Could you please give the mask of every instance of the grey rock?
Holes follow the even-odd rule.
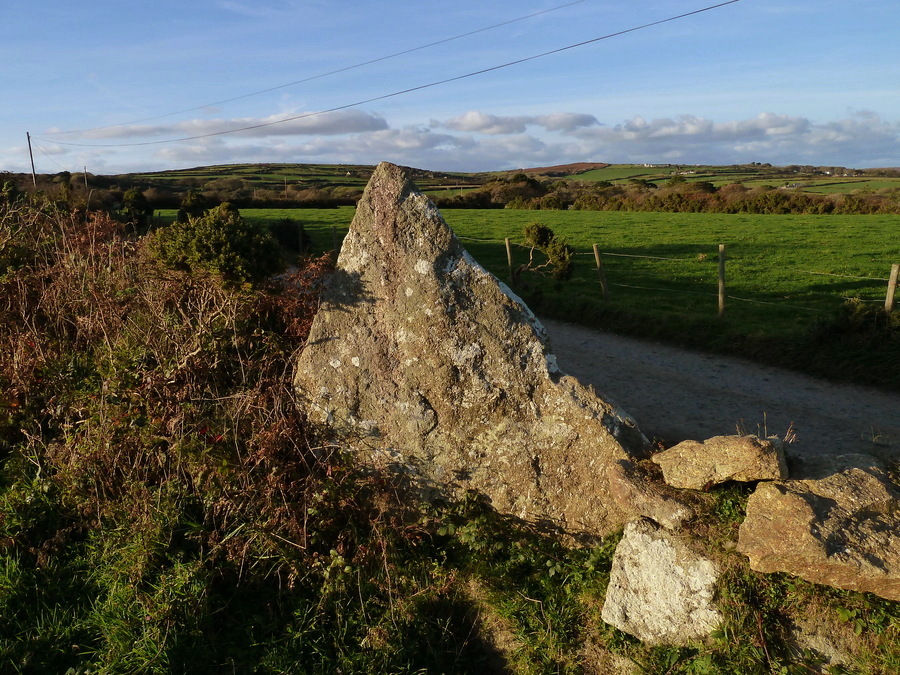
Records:
[[[653,456],[652,460],[662,468],[665,482],[674,487],[700,490],[729,481],[746,482],[784,479],[788,476],[782,443],[777,439],[761,439],[755,436],[735,436],[714,437],[704,441],[687,440]]]
[[[617,502],[630,504],[636,514],[650,519],[668,529],[677,529],[685,522],[694,517],[695,511],[676,495],[672,494],[673,490],[654,481],[640,470],[633,461],[621,460],[612,465],[608,473],[611,495]]]
[[[722,623],[723,617],[713,602],[720,571],[715,563],[691,550],[673,534],[662,529],[650,520],[642,519],[628,523],[614,555],[610,581],[601,615],[604,621],[650,645],[681,645],[703,640]]]
[[[748,556],[751,568],[763,572],[787,572],[812,582],[844,589],[874,593],[891,600],[900,600],[900,492],[875,462],[864,461],[862,456],[854,455],[853,465],[830,474],[819,471],[820,478],[767,483],[761,483],[748,501],[746,517],[739,531],[738,551]]]
[[[806,618],[801,618],[793,623],[790,634],[795,646],[801,650],[811,650],[820,656],[827,666],[840,666],[849,665],[852,660],[847,650],[838,644],[833,633],[829,631],[829,626]]]
[[[647,455],[649,444],[630,416],[559,370],[540,322],[513,292],[471,258],[430,201],[416,189],[403,168],[384,163],[377,167],[359,204],[305,348],[296,366],[295,385],[313,420],[330,425],[363,462],[404,472],[422,489],[445,495],[473,488],[489,497],[496,509],[530,519],[548,519],[567,529],[606,534],[624,524],[632,510],[629,504],[618,504],[610,496],[608,472],[616,461]]]

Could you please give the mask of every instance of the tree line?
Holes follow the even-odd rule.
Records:
[[[437,205],[446,208],[506,208],[540,210],[580,210],[710,213],[787,214],[900,214],[900,188],[887,188],[875,191],[865,189],[849,193],[819,194],[805,192],[799,189],[769,186],[749,187],[738,182],[718,187],[708,181],[688,181],[682,176],[675,176],[661,186],[643,179],[633,179],[623,184],[614,184],[607,181],[590,182],[566,180],[542,181],[524,174],[517,174],[508,179],[493,181],[469,193],[437,200]]]

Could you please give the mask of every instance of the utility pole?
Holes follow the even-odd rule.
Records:
[[[36,187],[36,176],[32,148],[30,134],[31,133],[27,132],[26,133],[28,144],[29,153],[31,164],[33,183],[34,187]]]
[[[87,170],[85,165],[83,168],[84,169],[83,173],[84,179],[85,189],[87,190],[88,189],[88,185]]]

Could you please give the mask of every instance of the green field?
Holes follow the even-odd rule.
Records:
[[[827,181],[812,181],[802,186],[803,191],[821,194],[848,193],[857,190],[869,190],[896,189],[900,188],[900,179],[882,178],[874,179],[857,178],[853,179],[840,181],[831,180]]]
[[[559,292],[587,297],[600,296],[591,245],[598,243],[611,289],[609,303],[656,316],[672,313],[683,316],[686,310],[700,319],[717,316],[718,244],[726,244],[727,267],[728,321],[748,332],[761,331],[785,335],[805,326],[815,315],[835,310],[848,296],[883,303],[891,264],[900,260],[900,241],[896,236],[899,219],[895,216],[768,216],[733,214],[696,214],[444,209],[444,217],[475,257],[498,276],[507,277],[504,237],[521,246],[524,224],[538,219],[567,240],[577,253],[576,275]],[[337,209],[280,210],[276,209],[244,210],[245,218],[269,223],[287,217],[302,223],[319,250],[331,247],[333,225],[341,237],[355,212],[351,206]],[[519,245],[514,251],[515,263],[525,263],[528,251]],[[632,289],[627,286],[642,286],[657,290]],[[668,260],[625,257],[646,256]]]
[[[242,181],[254,189],[282,190],[289,186],[305,188],[346,188],[362,191],[375,167],[368,165],[267,164],[237,164],[231,165],[209,166],[178,170],[134,174],[130,177],[138,179],[148,186],[161,185],[172,187],[180,186],[207,187],[214,181],[233,179]],[[435,190],[452,189],[459,185],[468,186],[482,182],[476,174],[447,173],[424,171],[415,171],[416,181],[422,188]]]
[[[612,182],[623,181],[633,178],[649,179],[671,174],[674,170],[674,168],[669,169],[644,167],[640,165],[611,165],[601,169],[593,169],[589,171],[571,176],[571,179],[589,181],[608,181]]]
[[[676,174],[683,175],[686,180],[707,180],[717,185],[722,185],[741,181],[759,176],[759,173],[749,171],[745,168],[718,167],[712,166],[694,166],[656,165],[652,166],[636,165],[611,165],[601,169],[596,169],[570,176],[574,180],[597,181],[626,182],[630,179],[642,179],[654,182],[664,182]]]
[[[900,188],[900,179],[895,179],[882,177],[869,179],[865,178],[839,179],[834,178],[824,179],[813,179],[803,178],[799,179],[781,178],[755,179],[742,181],[743,185],[749,188],[761,187],[766,185],[775,187],[797,185],[796,189],[804,192],[823,195],[836,194],[844,194],[859,191],[872,191],[896,189]],[[725,183],[710,181],[719,186]]]

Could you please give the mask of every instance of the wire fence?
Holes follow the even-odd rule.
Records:
[[[611,282],[607,278],[607,269],[603,259],[612,258],[638,259],[656,262],[695,264],[706,261],[708,257],[704,254],[692,257],[677,257],[601,251],[595,243],[592,252],[572,251],[573,255],[593,257],[602,295],[606,300],[611,296],[610,287],[671,294],[717,297],[719,316],[724,316],[726,301],[780,307],[813,313],[829,313],[827,309],[805,306],[783,301],[764,300],[757,298],[737,296],[728,292],[726,248],[726,244],[719,244],[717,291],[680,288],[667,288],[620,281]],[[886,283],[886,289],[883,299],[863,298],[862,302],[883,303],[885,310],[890,313],[894,309],[900,264],[893,264],[887,277],[862,276],[810,270],[794,270],[799,274],[861,281]],[[510,278],[515,281],[517,268],[514,263],[513,248],[524,249],[533,252],[531,247],[512,242],[508,239],[485,239],[470,237],[459,237],[460,240],[481,244],[496,244],[505,246]],[[837,294],[819,293],[824,297],[836,297]]]

